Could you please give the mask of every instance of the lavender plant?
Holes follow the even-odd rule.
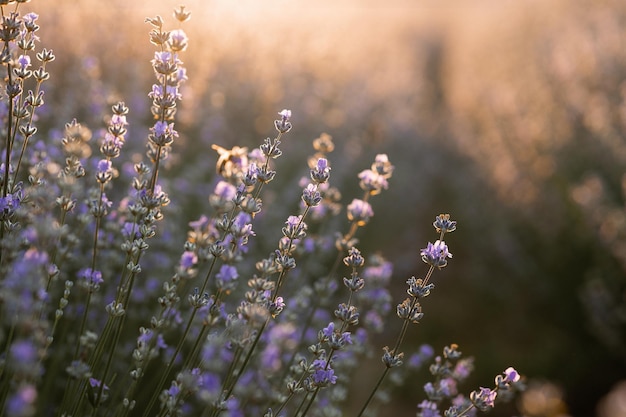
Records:
[[[189,42],[183,29],[168,30],[161,16],[145,19],[151,29],[148,37],[157,50],[151,63],[156,82],[148,94],[154,124],[146,129],[145,159],[133,161],[129,179],[130,156],[124,156],[130,110],[122,101],[113,105],[106,126],[94,132],[76,120],[67,121],[62,139],[37,133],[35,111],[43,105],[43,82],[48,80],[47,64],[55,59],[51,51],[38,48],[36,13],[20,14],[23,1],[0,1],[2,51],[0,58],[4,67],[0,220],[0,416],[170,416],[189,415],[342,416],[356,369],[370,359],[392,308],[389,286],[394,268],[379,254],[362,255],[357,235],[375,215],[371,199],[388,188],[394,169],[386,154],[377,155],[371,167],[358,173],[358,184],[364,195],[345,206],[347,224],[343,232],[331,225],[342,212],[341,192],[331,184],[332,136],[324,134],[314,140],[307,175],[300,180],[301,194],[283,224],[273,252],[259,254],[252,241],[271,236],[257,236],[255,229],[264,219],[264,193],[280,170],[281,142],[292,131],[291,110],[281,110],[274,122],[275,136],[264,140],[257,148],[214,146],[216,161],[215,186],[208,197],[207,212],[189,223],[186,241],[170,242],[161,236],[170,198],[160,180],[166,160],[179,136],[174,124],[182,85],[187,77],[181,57]],[[404,356],[400,349],[411,325],[423,318],[421,302],[435,288],[430,277],[453,258],[443,237],[456,229],[456,222],[444,213],[433,222],[440,239],[422,249],[419,255],[429,268],[423,278],[408,279],[408,297],[396,307],[400,330],[392,348],[383,347],[382,370],[358,415],[374,415],[376,400],[383,401],[387,395],[386,377],[398,385],[433,355],[427,344],[411,357],[405,373],[400,371]],[[520,375],[511,367],[497,377],[494,389],[483,388],[461,398],[455,386],[471,372],[471,361],[463,360],[454,344],[430,368],[436,379],[424,387],[429,399],[419,404],[418,416],[437,416],[444,401],[453,402],[444,415],[457,417],[492,408],[495,399],[507,397],[522,386]],[[146,259],[151,255],[170,261],[171,275],[165,280]],[[180,24],[191,16],[182,6],[173,13]],[[31,70],[33,54],[39,68]]]

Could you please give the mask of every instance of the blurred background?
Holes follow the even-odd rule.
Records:
[[[360,0],[356,1],[248,0],[187,0],[193,18],[184,26],[191,43],[182,58],[189,73],[176,123],[181,136],[162,178],[173,202],[172,234],[207,210],[206,199],[214,177],[216,156],[209,145],[256,147],[272,130],[272,121],[282,108],[292,109],[294,128],[284,143],[277,182],[267,200],[289,201],[291,211],[298,197],[297,179],[305,170],[306,156],[312,153],[311,140],[325,132],[333,136],[337,150],[330,156],[334,184],[342,189],[344,205],[359,195],[356,174],[370,165],[376,153],[387,153],[396,169],[388,191],[372,200],[375,216],[359,236],[363,254],[379,252],[394,263],[395,299],[402,300],[406,278],[426,272],[418,251],[437,237],[431,225],[436,214],[450,212],[459,229],[446,239],[454,257],[446,269],[435,275],[436,292],[424,303],[425,319],[411,332],[409,344],[431,343],[438,352],[445,344],[458,343],[465,354],[476,357],[477,370],[467,387],[491,386],[493,376],[512,365],[528,377],[529,390],[512,409],[496,410],[495,415],[620,417],[626,415],[626,221],[624,206],[626,183],[626,5],[622,0],[472,0]],[[153,54],[144,18],[160,14],[175,28],[171,12],[181,1],[59,0],[52,2],[34,1],[26,6],[40,14],[42,46],[53,49],[58,58],[49,67],[53,80],[45,87],[47,110],[41,113],[40,130],[54,136],[73,118],[93,128],[101,127],[112,103],[123,99],[131,109],[128,151],[142,153],[150,120],[148,92],[154,80],[149,62]],[[415,377],[398,392],[388,415],[415,415],[425,379]],[[284,213],[273,211],[258,233],[284,221]],[[395,334],[397,324],[389,322],[389,335]]]

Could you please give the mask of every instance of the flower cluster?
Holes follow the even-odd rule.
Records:
[[[4,69],[1,155],[0,180],[0,414],[23,417],[39,415],[143,416],[342,415],[357,368],[371,357],[378,334],[391,324],[393,265],[379,253],[362,254],[357,236],[374,218],[374,197],[389,188],[394,168],[386,154],[377,154],[370,168],[360,172],[353,184],[363,193],[346,205],[332,182],[333,140],[327,133],[315,139],[296,194],[276,196],[275,180],[282,165],[281,141],[294,132],[291,109],[281,110],[273,122],[274,134],[253,147],[213,145],[212,181],[200,213],[181,234],[168,221],[187,213],[177,202],[178,191],[167,161],[184,135],[177,130],[177,113],[187,75],[181,57],[190,42],[183,29],[168,30],[162,17],[148,18],[150,42],[157,48],[150,63],[155,81],[148,93],[150,126],[144,126],[146,157],[132,151],[130,109],[121,101],[113,105],[101,128],[92,130],[75,119],[67,122],[57,141],[54,136],[38,138],[34,113],[43,103],[42,83],[48,79],[46,65],[55,58],[46,48],[36,53],[37,14],[19,15],[20,1],[6,1],[15,6],[0,22],[1,60]],[[443,236],[455,230],[457,223],[442,213],[433,224],[440,238],[414,255],[429,266],[423,277],[408,279],[407,298],[396,305],[399,333],[392,347],[383,347],[383,369],[360,413],[372,413],[371,400],[385,398],[390,388],[382,381],[392,371],[390,382],[398,385],[433,356],[432,348],[424,344],[415,355],[400,352],[410,327],[424,318],[421,302],[433,292],[432,274],[446,267],[451,256]],[[421,416],[436,416],[443,400],[456,401],[446,415],[457,416],[491,408],[497,399],[508,398],[522,387],[521,377],[512,367],[497,377],[494,389],[481,388],[459,401],[457,385],[471,372],[472,360],[459,360],[460,354],[453,345],[430,368],[436,380],[424,387],[429,399],[419,405]],[[182,6],[173,13],[179,25],[191,16]],[[270,222],[274,213],[280,215],[280,224]],[[41,65],[33,71],[33,54]]]
[[[511,400],[514,393],[524,389],[524,384],[520,375],[513,367],[509,367],[502,374],[495,376],[495,388],[489,388],[482,387],[473,391],[467,397],[460,392],[458,386],[469,376],[474,366],[473,358],[463,358],[458,346],[453,344],[444,348],[442,356],[437,356],[429,369],[435,380],[424,385],[424,391],[428,398],[418,404],[418,417],[442,417],[441,410],[447,405],[447,409],[443,410],[443,416],[450,417],[475,416],[478,411],[487,411],[495,407],[496,399],[505,402]]]

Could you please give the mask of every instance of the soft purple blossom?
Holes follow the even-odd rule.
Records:
[[[207,216],[203,215],[201,215],[199,219],[188,223],[189,227],[195,230],[200,230],[207,226],[209,222],[209,220]]]
[[[124,126],[128,125],[128,123],[125,115],[113,114],[110,123],[112,124],[110,125]]]
[[[334,370],[328,365],[326,359],[316,359],[313,363],[314,369],[315,369],[311,377],[314,383],[319,386],[325,386],[336,383],[337,378],[334,374]]]
[[[187,75],[186,68],[182,67],[179,67],[175,73],[175,78],[178,83],[181,83],[187,80],[188,79]]]
[[[31,66],[31,60],[30,56],[26,55],[20,55],[17,60],[17,62],[18,66],[22,69],[26,69]]]
[[[173,51],[183,51],[187,49],[188,43],[188,38],[185,32],[181,29],[176,29],[171,31],[170,32],[170,36],[168,44]]]
[[[163,86],[159,84],[154,84],[152,87],[152,91],[147,95],[152,99],[161,98],[165,98],[166,95],[172,97],[176,99],[181,99],[182,97],[177,87],[172,85],[167,85],[164,93]]]
[[[475,407],[471,407],[471,402],[464,395],[460,394],[451,399],[452,405],[458,410],[464,411],[466,412],[465,416],[470,417],[475,417],[477,414],[477,410]]]
[[[513,367],[509,367],[504,371],[505,381],[510,382],[508,383],[518,382],[520,379],[520,375]]]
[[[330,171],[331,169],[326,158],[319,158],[315,167],[311,170],[310,175],[311,179],[317,184],[321,184],[327,182],[330,176]]]
[[[422,249],[420,253],[423,261],[428,264],[441,269],[447,265],[447,258],[452,258],[452,254],[448,252],[448,248],[444,241],[438,240],[434,244],[429,242],[426,248]]]
[[[275,301],[271,302],[270,301],[269,310],[270,314],[275,318],[277,315],[281,313],[286,305],[283,298],[283,297],[278,296],[280,297],[276,297]]]
[[[347,216],[349,220],[355,222],[360,225],[365,225],[374,214],[373,210],[371,206],[368,202],[358,199],[354,199],[347,207]]]
[[[139,231],[139,226],[136,224],[132,222],[125,222],[122,227],[122,235],[127,239],[131,239],[133,240],[140,237],[141,235]]]
[[[191,268],[192,267],[198,262],[198,258],[196,254],[194,252],[190,251],[186,251],[181,255],[180,262],[180,266],[185,269]]]
[[[450,378],[444,378],[439,381],[439,392],[440,392],[447,397],[451,397],[456,395],[458,393],[456,380],[454,378],[448,377]]]
[[[39,17],[37,13],[31,12],[22,16],[22,20],[27,24],[33,24]]]
[[[154,54],[153,64],[157,63],[164,64],[168,63],[171,59],[176,59],[176,55],[169,51],[156,51]]]
[[[35,411],[34,407],[37,396],[37,391],[36,387],[30,384],[19,386],[16,393],[7,399],[5,409],[7,416],[18,417],[25,417],[34,415]]]
[[[318,185],[312,184],[308,184],[303,190],[302,196],[301,198],[305,205],[309,207],[316,207],[320,205],[322,198],[317,186]]]
[[[274,344],[269,344],[264,350],[261,356],[261,363],[265,371],[275,372],[281,369],[283,365],[282,362],[281,351],[280,347]]]
[[[390,178],[395,168],[390,162],[386,154],[377,154],[371,168],[372,170],[385,178]]]
[[[288,121],[291,117],[292,113],[291,110],[285,109],[284,109],[278,113],[280,115],[283,120]]]
[[[412,355],[409,359],[408,363],[409,367],[420,368],[427,361],[431,360],[434,355],[434,350],[431,345],[426,344],[422,344],[419,348],[418,352]]]
[[[109,132],[108,131],[105,135],[104,140],[104,144],[115,148],[120,149],[122,148],[124,144],[124,140],[123,138],[119,136],[115,136]]]
[[[475,406],[482,411],[485,411],[495,406],[495,400],[497,395],[497,391],[489,388],[481,387],[480,386],[479,391],[473,391],[470,395],[470,399]]]
[[[393,271],[393,263],[385,261],[378,265],[368,266],[363,269],[362,276],[364,280],[369,283],[374,281],[379,282],[384,285],[388,283],[392,275]]]
[[[335,326],[334,322],[330,322],[326,327],[322,329],[322,333],[326,338],[330,338],[334,333]]]
[[[424,400],[417,406],[421,410],[416,414],[420,417],[440,417],[440,415],[437,404],[436,402]]]
[[[5,198],[0,198],[0,219],[8,218],[20,207],[21,201],[21,196],[17,193],[12,193],[14,194],[8,193]]]
[[[289,120],[290,120],[292,114],[290,110],[285,109],[278,113],[281,117],[281,119],[279,120],[275,120],[275,126],[277,130],[281,133],[285,133],[292,129],[292,125]]]
[[[93,377],[88,380],[90,386],[94,388],[100,388],[101,385],[103,385],[104,388],[102,389],[107,390],[110,388],[105,384],[102,384],[101,381]]]
[[[228,283],[238,279],[239,275],[235,266],[225,264],[221,266],[219,271],[216,276],[217,279],[224,283]]]
[[[467,378],[470,374],[474,368],[473,363],[473,358],[466,358],[464,359],[460,359],[456,364],[453,371],[453,374],[457,380],[461,381]]]
[[[21,364],[33,364],[37,359],[37,349],[30,341],[24,340],[19,341],[15,342],[11,345],[10,356],[11,360],[14,360]]]
[[[89,284],[93,286],[97,286],[101,285],[104,281],[102,277],[102,273],[97,270],[93,270],[90,268],[84,268],[79,271],[77,275],[80,278],[85,280]]]
[[[388,189],[388,181],[384,176],[377,173],[371,170],[365,170],[358,174],[358,178],[360,179],[360,186],[363,190],[368,192],[373,195],[378,194],[384,189]]]
[[[172,384],[168,390],[167,391],[169,396],[172,397],[176,397],[179,395],[180,391],[180,387],[174,382],[172,382]]]
[[[112,162],[108,159],[102,159],[98,162],[97,167],[98,174],[99,173],[108,173],[111,171],[112,167]]]
[[[289,216],[282,230],[284,237],[285,237],[291,240],[300,239],[304,238],[306,236],[307,226],[303,220],[301,215],[297,216]]]

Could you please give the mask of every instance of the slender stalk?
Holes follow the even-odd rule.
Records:
[[[357,415],[357,417],[361,417],[371,402],[375,395],[375,394],[380,387],[387,374],[391,368],[389,368],[385,367],[385,368],[374,387],[370,392],[370,393],[366,401]]]
[[[144,410],[143,417],[147,417],[153,407],[170,372],[178,355],[182,348],[183,343],[184,343],[193,323],[193,320],[199,308],[195,307],[191,310],[191,314],[184,331],[169,362],[161,374],[161,377],[152,396],[148,405]]]

